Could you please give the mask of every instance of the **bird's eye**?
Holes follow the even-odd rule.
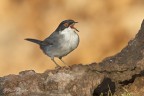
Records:
[[[64,26],[67,27],[68,27],[68,23],[64,23]]]

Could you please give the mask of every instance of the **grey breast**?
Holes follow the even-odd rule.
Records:
[[[60,47],[61,43],[60,40],[61,42],[61,38],[63,38],[63,35],[61,35],[57,32],[53,32],[49,37],[44,40],[42,45],[40,46],[44,53],[49,56],[52,57],[53,57],[57,56],[57,58],[59,54],[60,56],[60,51],[61,45]]]

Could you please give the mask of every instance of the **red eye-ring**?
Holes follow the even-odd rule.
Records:
[[[65,23],[64,26],[67,27],[68,27],[68,23]]]

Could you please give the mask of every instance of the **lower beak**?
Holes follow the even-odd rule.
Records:
[[[78,32],[80,31],[73,26],[74,29]],[[77,23],[79,22],[75,22],[73,23]]]
[[[78,32],[80,31],[74,27],[74,29]]]

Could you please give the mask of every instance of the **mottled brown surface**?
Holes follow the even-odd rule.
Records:
[[[79,22],[75,27],[80,31],[79,33],[80,39],[80,43],[77,49],[70,54],[63,58],[66,63],[70,65],[82,63],[80,64],[89,64],[93,62],[101,62],[105,57],[112,56],[120,51],[124,47],[126,46],[129,40],[133,39],[139,28],[141,22],[144,17],[144,0],[94,0],[88,1],[90,0],[1,0],[0,3],[0,77],[11,74],[17,74],[21,71],[26,70],[24,69],[30,70],[34,70],[39,73],[41,73],[48,69],[54,69],[55,65],[51,60],[51,59],[44,55],[37,45],[25,41],[24,39],[29,37],[38,39],[42,40],[49,36],[56,28],[61,21],[67,19],[73,19]],[[61,66],[65,66],[60,60],[56,59],[56,60]]]
[[[31,70],[22,72],[18,75],[9,75],[5,77],[3,77],[3,83],[1,86],[5,89],[1,89],[3,94],[3,95],[14,96],[23,96],[21,95],[28,96],[89,96],[90,94],[92,95],[95,88],[98,84],[99,85],[102,81],[104,77],[105,76],[99,73],[94,73],[88,66],[76,65],[78,66],[74,66],[70,69],[66,68],[65,67],[57,70],[47,71],[41,74],[35,73],[35,72]]]
[[[117,95],[123,94],[127,91],[134,96],[142,96],[144,91],[144,87],[143,89],[144,83],[143,84],[144,78],[143,79],[144,74],[144,38],[143,40],[144,34],[144,20],[141,27],[141,28],[135,38],[129,42],[127,46],[119,53],[114,56],[106,58],[101,62],[98,64],[94,63],[89,65],[74,65],[69,68],[65,67],[59,69],[53,70],[48,70],[43,73],[37,73],[32,70],[30,70],[24,71],[19,73],[19,75],[10,75],[3,77],[0,78],[0,95],[13,96],[98,96],[102,93],[104,93],[104,96],[108,96],[107,95],[108,90],[111,90],[111,93]]]

